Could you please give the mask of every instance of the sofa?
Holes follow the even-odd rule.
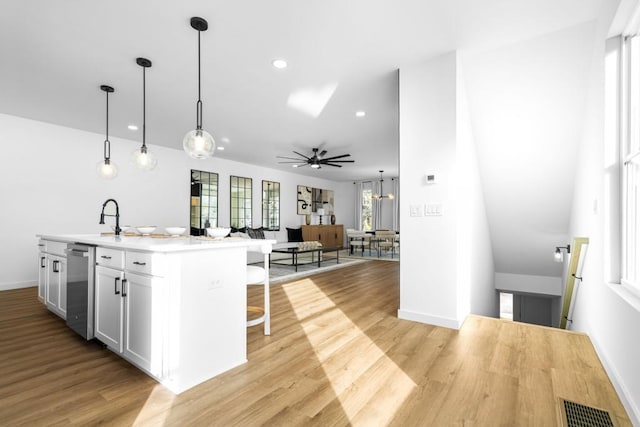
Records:
[[[244,229],[232,230],[230,236],[234,237],[262,239],[276,240],[277,243],[273,245],[273,249],[287,247],[293,242],[303,242],[301,228],[297,228],[286,228],[276,231],[265,230],[261,228],[255,229],[248,228]],[[247,254],[247,264],[261,263],[265,260],[262,253],[249,251]],[[290,259],[292,255],[284,253],[271,253],[271,259],[273,260]]]

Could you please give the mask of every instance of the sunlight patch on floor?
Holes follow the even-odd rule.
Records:
[[[133,425],[145,425],[153,418],[153,425],[164,425],[167,417],[171,412],[171,408],[177,395],[161,385],[156,385],[151,392],[144,405],[140,411]],[[160,418],[158,418],[158,414],[162,414]]]
[[[407,398],[417,387],[416,383],[364,332],[309,278],[282,286],[307,338],[322,366],[324,373],[350,422],[365,425],[371,422],[382,425],[391,420],[397,410],[401,408]],[[314,416],[314,402],[308,402],[308,416]],[[303,295],[309,296],[309,287],[313,288],[314,300],[302,299]],[[344,325],[339,331],[335,330],[336,325]]]

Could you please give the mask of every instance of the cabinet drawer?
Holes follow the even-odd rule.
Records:
[[[153,253],[147,252],[127,251],[126,260],[126,271],[163,277],[165,273],[165,269],[164,254]]]
[[[125,252],[121,250],[99,247],[96,250],[96,264],[116,269],[123,270],[125,263]]]
[[[54,241],[48,240],[50,241],[43,241],[45,245],[45,251],[48,253],[60,256],[66,257],[66,253],[65,251],[67,247],[67,243]]]

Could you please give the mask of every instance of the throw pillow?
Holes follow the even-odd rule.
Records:
[[[265,238],[264,235],[262,228],[253,229],[251,228],[247,228],[247,234],[253,239],[263,239]]]
[[[302,242],[303,240],[302,233],[302,229],[300,228],[289,228],[287,227],[288,242]]]

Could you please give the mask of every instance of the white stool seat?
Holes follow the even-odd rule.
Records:
[[[247,268],[247,285],[262,285],[264,281],[266,274],[265,269],[257,266],[249,265]]]
[[[246,325],[249,327],[264,323],[264,335],[270,335],[270,298],[269,294],[268,257],[268,253],[265,257],[265,268],[252,265],[246,266],[247,286],[253,286],[258,285],[264,287],[264,307],[247,306],[247,312],[257,314],[260,316],[247,321]]]

